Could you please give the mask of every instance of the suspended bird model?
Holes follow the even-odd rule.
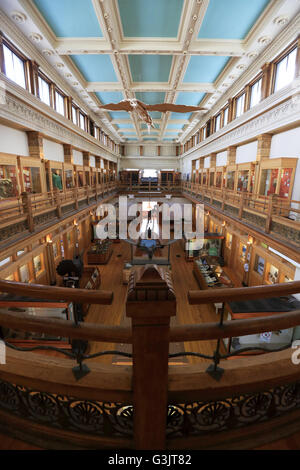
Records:
[[[165,103],[150,105],[144,103],[136,99],[126,99],[116,103],[111,103],[104,105],[100,106],[100,109],[106,109],[114,111],[120,111],[133,112],[137,114],[140,119],[146,123],[148,127],[148,131],[150,132],[150,127],[155,128],[153,121],[151,117],[148,113],[148,111],[156,111],[164,113],[170,111],[170,112],[185,113],[206,110],[206,108],[195,106],[178,105],[169,103]]]
[[[130,239],[124,239],[124,241],[132,245],[137,247],[142,250],[146,252],[149,260],[152,260],[155,250],[159,248],[160,249],[164,248],[166,246],[171,247],[169,246],[179,240],[175,239],[174,239],[167,241],[165,241],[153,239],[145,239],[139,238],[138,241],[134,241]],[[169,248],[168,255],[168,261],[170,257],[170,250]],[[133,254],[132,252],[132,256],[133,258]]]

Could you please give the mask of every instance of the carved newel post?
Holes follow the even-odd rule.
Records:
[[[169,343],[170,317],[176,315],[176,300],[170,273],[168,269],[154,265],[145,265],[132,271],[129,279],[126,308],[126,315],[132,318],[133,346],[133,385],[134,407],[134,436],[136,449],[164,449],[166,444],[166,433],[168,382],[168,365]]]

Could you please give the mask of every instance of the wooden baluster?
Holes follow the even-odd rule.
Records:
[[[245,194],[243,191],[240,195],[239,211],[238,218],[241,219],[242,219],[243,212],[245,200]]]
[[[56,203],[57,213],[57,217],[60,218],[62,217],[61,202],[61,197],[59,189],[55,187],[53,190]]]
[[[34,232],[34,223],[32,207],[32,198],[31,200],[32,195],[30,193],[24,192],[21,194],[22,198],[23,210],[26,215],[27,213],[27,216],[28,228],[30,232]]]
[[[270,233],[271,225],[272,221],[273,205],[276,196],[275,194],[271,194],[269,197],[268,205],[267,210],[267,216],[266,220],[265,231],[266,233]]]
[[[74,190],[74,197],[75,205],[75,209],[78,210],[78,187],[75,187]]]
[[[156,268],[152,264],[141,273],[133,272],[129,278],[126,308],[126,315],[132,318],[133,352],[133,387],[134,419],[134,448],[139,450],[166,449],[166,431],[168,387],[168,365],[170,322],[170,317],[176,315],[176,300],[172,286],[171,281],[167,283]],[[155,296],[154,290],[157,289],[160,297]]]

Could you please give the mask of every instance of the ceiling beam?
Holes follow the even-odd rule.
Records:
[[[175,91],[171,84],[167,83],[157,82],[132,82],[128,87],[128,91],[133,92],[151,92],[155,91],[164,92],[170,92]],[[213,83],[181,83],[177,88],[177,92],[196,92],[213,93],[217,90]],[[86,85],[87,92],[113,91],[123,91],[122,83],[118,82],[88,82]]]

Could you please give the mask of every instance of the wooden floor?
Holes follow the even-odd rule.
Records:
[[[85,321],[93,323],[99,323],[107,325],[120,325],[123,321],[125,314],[124,306],[126,296],[127,286],[122,284],[122,270],[125,261],[130,261],[130,245],[123,241],[118,244],[114,244],[114,252],[108,264],[100,267],[102,279],[101,289],[114,291],[114,299],[112,305],[108,306],[99,306],[95,305],[91,306]],[[172,275],[177,301],[177,324],[195,324],[218,321],[215,311],[211,305],[195,306],[189,305],[187,298],[187,292],[191,289],[198,289],[198,285],[193,274],[193,262],[185,262],[184,253],[180,240],[171,246],[171,257]],[[212,355],[216,346],[216,341],[205,341],[201,342],[194,342],[184,343],[184,347],[185,351],[201,353],[208,355]],[[91,342],[89,352],[92,354],[104,350],[114,350],[116,345]],[[92,360],[103,363],[112,363],[112,356],[99,357]],[[191,363],[207,362],[207,360],[201,358],[189,357],[188,361]]]
[[[101,289],[114,291],[114,299],[112,305],[108,306],[91,306],[85,322],[99,323],[109,325],[118,325],[122,323],[125,314],[124,307],[127,287],[122,282],[122,271],[124,262],[130,260],[130,245],[122,241],[121,243],[113,245],[113,254],[108,264],[100,267],[102,279]],[[198,285],[193,275],[193,263],[185,261],[183,249],[180,242],[176,242],[171,247],[171,258],[172,274],[177,300],[177,324],[192,324],[209,322],[213,322],[219,320],[212,305],[196,306],[190,306],[187,300],[187,292],[191,289],[198,289]],[[260,447],[259,450],[296,450],[300,449],[300,432],[286,439],[279,441]],[[39,448],[0,434],[0,450],[38,450]],[[203,342],[190,342],[184,344],[185,351],[195,352],[212,355],[216,345],[216,341],[207,341]],[[116,344],[101,343],[91,342],[89,352],[93,353],[104,350],[111,350],[115,349]],[[104,356],[106,357],[92,359],[101,363],[112,363],[113,356]],[[205,361],[204,359],[191,357],[188,359],[190,363],[197,363]],[[239,280],[234,278],[234,273],[230,272],[228,273],[238,286]]]

